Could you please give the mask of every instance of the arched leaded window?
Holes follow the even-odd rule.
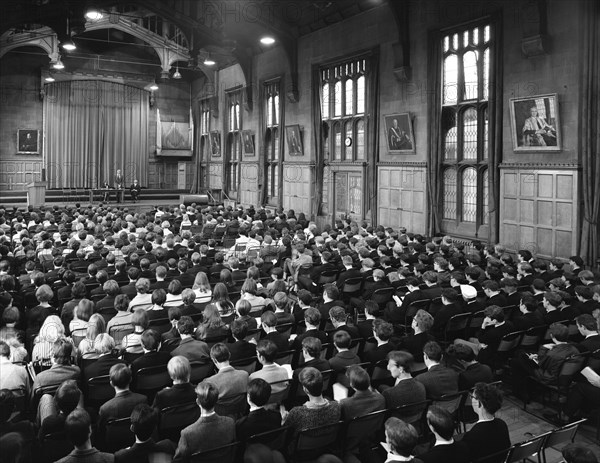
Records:
[[[442,230],[447,233],[458,232],[462,234],[476,236],[478,227],[489,223],[489,181],[489,108],[488,101],[489,93],[491,48],[493,37],[491,26],[483,21],[449,31],[442,36],[442,78],[441,95],[442,107],[440,114],[442,141],[441,161],[439,167],[441,172],[443,197],[442,212]]]

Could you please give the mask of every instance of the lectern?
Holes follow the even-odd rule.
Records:
[[[28,206],[30,205],[35,207],[39,206],[44,205],[45,201],[45,196],[46,192],[47,182],[43,181],[35,181],[27,184],[26,183],[27,191]]]

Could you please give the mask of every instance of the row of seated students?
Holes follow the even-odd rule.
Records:
[[[41,460],[66,462],[79,461],[155,461],[157,453],[166,461],[194,461],[194,455],[237,442],[243,443],[244,461],[286,461],[286,455],[294,455],[294,461],[312,459],[327,452],[343,457],[344,461],[387,461],[442,462],[503,461],[511,444],[507,424],[495,415],[502,405],[502,394],[497,386],[479,380],[492,375],[489,369],[467,369],[459,373],[441,364],[443,350],[436,342],[428,342],[422,350],[428,371],[415,376],[411,374],[412,354],[402,351],[390,351],[387,356],[387,368],[392,378],[374,389],[375,374],[358,365],[350,365],[342,375],[350,391],[349,397],[339,400],[327,399],[331,372],[306,363],[292,375],[303,392],[303,399],[289,402],[289,412],[277,398],[276,386],[289,381],[286,369],[274,363],[278,347],[270,340],[261,340],[257,347],[259,361],[263,368],[252,373],[231,366],[230,352],[226,345],[217,342],[209,352],[216,371],[195,386],[191,382],[191,364],[184,355],[176,355],[168,361],[167,370],[173,384],[157,392],[152,402],[147,395],[135,392],[133,367],[117,361],[109,369],[110,386],[115,392],[97,409],[93,409],[75,379],[62,380],[53,397],[43,395],[48,401],[36,440],[33,423],[8,419],[15,407],[13,392],[7,389],[0,390],[0,411],[3,438],[18,433],[22,456],[32,457],[42,450]],[[333,447],[308,449],[298,455],[297,437],[305,429],[322,429],[338,422],[346,433]],[[58,364],[68,363],[72,344],[64,339],[56,342],[52,360]],[[272,432],[279,433],[285,425],[285,437],[275,450],[254,436]],[[303,355],[318,361],[320,342],[315,337],[303,340]],[[456,436],[457,420],[469,420],[459,406],[471,412],[474,424],[464,435]],[[444,391],[457,391],[461,380],[465,390],[459,403],[442,401]],[[166,430],[167,414],[178,407],[183,413],[178,414],[175,427]],[[351,428],[351,423],[369,415],[368,428]],[[376,450],[376,442],[385,438],[387,455]],[[477,364],[468,347],[460,351],[471,355],[465,362],[471,367]],[[7,344],[0,342],[0,355],[9,356]],[[348,346],[348,334],[339,338]],[[340,462],[332,456],[328,461]]]
[[[506,293],[505,299],[512,297],[515,301],[513,289],[519,286],[524,289],[523,283],[530,281],[534,299],[539,296],[541,288],[546,289],[540,281],[548,280],[548,292],[542,292],[543,307],[532,312],[545,316],[562,309],[560,305],[568,298],[569,290],[576,295],[578,304],[585,310],[576,309],[585,313],[593,311],[593,304],[598,297],[597,286],[593,286],[593,273],[581,270],[575,275],[572,270],[577,270],[579,257],[574,256],[570,263],[571,273],[564,273],[558,281],[556,275],[561,272],[553,269],[555,274],[544,276],[543,264],[534,262],[535,268],[542,270],[535,276],[541,276],[537,281],[529,279],[532,266],[526,262],[533,259],[524,252],[519,253],[520,264],[515,268],[511,267],[505,254],[498,255],[497,248],[487,248],[483,250],[483,256],[476,254],[463,255],[459,246],[453,247],[446,244],[436,247],[434,243],[422,244],[418,238],[405,235],[394,237],[393,231],[379,229],[370,237],[368,228],[357,233],[352,232],[353,227],[349,226],[345,233],[333,231],[326,233],[328,240],[322,235],[315,234],[307,241],[308,235],[304,232],[311,232],[311,226],[306,230],[296,229],[294,236],[285,233],[286,227],[281,227],[283,237],[277,245],[283,257],[290,251],[288,259],[279,259],[274,263],[279,265],[267,272],[264,261],[260,262],[260,257],[253,262],[258,265],[251,267],[252,271],[244,272],[240,270],[234,256],[228,259],[229,268],[220,269],[226,271],[223,284],[227,290],[227,295],[237,293],[231,287],[227,288],[228,276],[233,280],[233,274],[240,278],[251,275],[255,278],[266,277],[270,274],[274,280],[272,284],[284,293],[280,300],[298,299],[298,303],[292,313],[296,322],[301,322],[304,313],[308,313],[307,308],[316,301],[311,301],[311,296],[320,293],[320,286],[313,283],[319,279],[319,275],[333,269],[338,271],[335,280],[335,285],[325,287],[322,295],[324,300],[318,303],[317,308],[323,320],[330,318],[333,326],[337,323],[346,326],[351,335],[355,335],[358,328],[346,323],[346,316],[354,309],[359,313],[361,309],[365,309],[367,319],[375,317],[376,310],[368,308],[367,300],[377,289],[381,289],[382,284],[393,287],[398,291],[394,300],[389,302],[384,315],[391,322],[407,322],[407,315],[399,316],[406,307],[407,302],[428,298],[433,299],[441,295],[438,305],[430,304],[428,309],[434,316],[430,329],[433,335],[439,336],[445,325],[444,318],[456,311],[464,310],[475,311],[468,306],[475,303],[481,308],[487,306],[487,313],[481,326],[485,329],[494,327],[499,334],[501,326],[509,327],[508,322],[502,318],[504,311],[499,311],[495,301],[505,307],[502,292]],[[168,230],[169,222],[161,221],[161,230],[152,229],[156,232],[156,238],[133,226],[133,217],[120,226],[137,233],[137,237],[133,234],[123,236],[136,244],[123,252],[123,247],[116,247],[108,252],[111,235],[106,238],[103,234],[104,242],[99,238],[91,241],[87,247],[78,249],[79,257],[93,257],[86,263],[88,274],[82,281],[83,291],[80,284],[74,283],[71,289],[71,298],[74,288],[76,297],[60,306],[64,332],[69,333],[74,320],[74,329],[85,329],[87,338],[84,344],[93,345],[95,340],[94,332],[105,331],[96,327],[101,322],[89,323],[92,314],[101,304],[102,300],[95,304],[83,296],[94,297],[91,292],[101,288],[93,288],[95,283],[91,280],[103,271],[112,277],[101,286],[107,295],[104,299],[112,297],[115,303],[118,295],[111,295],[109,291],[116,291],[113,284],[123,273],[123,263],[127,274],[128,283],[118,288],[119,293],[128,286],[134,289],[136,294],[130,293],[133,299],[138,299],[142,306],[146,305],[141,312],[127,313],[133,306],[125,304],[126,309],[118,311],[117,315],[128,316],[132,319],[136,318],[136,333],[131,334],[135,342],[131,346],[141,351],[139,339],[147,326],[143,314],[152,315],[161,310],[145,310],[165,306],[169,303],[177,303],[178,295],[183,302],[183,293],[177,294],[184,286],[190,286],[190,274],[194,279],[193,286],[198,276],[204,274],[203,269],[207,270],[211,275],[215,273],[210,271],[214,265],[226,266],[218,262],[226,256],[215,252],[214,257],[208,257],[210,249],[195,241],[186,243],[177,239],[188,235],[184,234],[172,240],[166,239],[166,253],[174,251],[179,258],[175,266],[170,265],[172,271],[167,287],[171,301],[166,302],[158,287],[150,294],[152,274],[147,274],[149,279],[140,278],[141,271],[153,271],[149,268],[155,264],[154,271],[156,283],[168,281],[161,275],[166,268],[157,261],[153,263],[146,269],[147,261],[154,255],[158,258],[163,248],[154,246],[157,242],[161,231]],[[51,310],[34,310],[41,305],[46,305],[41,309],[51,307],[50,302],[58,298],[54,291],[47,292],[48,287],[44,285],[46,276],[40,272],[35,273],[35,265],[39,265],[43,251],[48,249],[46,240],[40,235],[40,244],[37,254],[31,255],[30,249],[26,253],[32,258],[24,263],[25,275],[19,275],[19,286],[14,279],[16,259],[11,259],[4,249],[0,250],[5,258],[0,264],[3,270],[8,269],[14,276],[7,274],[2,276],[4,302],[8,300],[19,308],[19,314],[16,318],[26,322],[25,327],[34,336],[41,322],[48,320],[50,326],[58,326],[55,320],[49,318]],[[214,317],[214,306],[205,315],[206,309],[199,314],[196,306],[197,321],[203,321],[200,325],[208,324],[210,329],[219,329],[224,327],[219,323],[221,316],[225,318],[231,315],[231,304],[224,297],[224,301],[213,301],[218,309],[218,316]],[[339,301],[339,289],[343,289],[346,280],[354,276],[360,276],[363,281],[362,291],[350,299]],[[63,276],[74,272],[73,261],[68,263],[66,257],[61,264],[60,257],[54,259],[54,270],[57,275],[63,270]],[[256,303],[259,297],[256,279],[254,286],[248,283],[241,300]],[[217,285],[208,289],[203,281],[204,290],[195,287],[194,303],[199,293],[208,292],[212,300],[215,293],[222,293],[222,287]],[[283,309],[276,310],[275,315],[279,314],[274,327],[260,321],[262,326],[274,333],[278,320],[289,316],[286,302]],[[374,340],[382,349],[374,349],[374,351],[390,349],[385,344],[395,344],[389,342],[390,336],[382,332]],[[246,304],[240,304],[235,313],[239,318],[248,317],[248,323],[254,320],[248,313]],[[268,233],[264,233],[264,241],[268,242],[271,236],[279,237],[279,226],[267,229]],[[479,350],[479,356],[482,361],[487,345],[478,338],[479,343],[471,346],[475,350]],[[117,261],[120,270],[115,266],[114,274],[111,269],[111,259],[120,253],[125,259]],[[38,306],[31,307],[31,302],[25,304],[27,293],[33,293]],[[483,282],[485,300],[477,289],[478,281],[489,278]],[[135,251],[143,249],[147,252],[144,258],[138,260],[139,256]],[[295,294],[285,294],[290,286],[290,283],[295,284]],[[240,242],[250,242],[242,229],[240,235]],[[58,249],[65,240],[61,238],[60,243],[56,242],[49,247]],[[329,313],[331,308],[336,308],[339,321]],[[485,268],[474,263],[485,259],[488,264]],[[174,309],[170,324],[177,322],[177,313]],[[254,236],[259,236],[266,229],[258,227]],[[516,270],[519,276],[517,286],[512,276]],[[203,338],[202,330],[200,326],[195,332],[198,337]],[[412,324],[417,331],[418,317],[414,316]],[[193,303],[188,299],[187,305],[193,315]],[[12,329],[15,330],[14,311],[12,311]],[[308,273],[305,264],[310,262],[313,264]],[[523,312],[529,306],[525,303],[520,305]],[[288,274],[291,280],[288,284],[283,283]],[[379,247],[374,241],[375,236],[379,237]],[[87,335],[90,325],[94,327],[91,334]],[[77,247],[73,241],[66,248]],[[106,268],[102,260],[103,253],[106,258]],[[86,238],[79,230],[78,238]],[[561,297],[561,301],[556,302],[556,294]],[[259,302],[250,307],[261,307]],[[552,266],[559,267],[558,263],[553,261]],[[99,267],[104,269],[92,275]],[[401,341],[410,343],[409,337]],[[578,312],[572,311],[570,319]],[[16,247],[13,254],[20,254]],[[174,243],[180,246],[176,252]],[[94,254],[101,258],[95,261]],[[368,328],[364,337],[369,337]],[[433,258],[433,269],[429,269]],[[276,219],[281,224],[281,216]],[[127,340],[124,349],[129,347]],[[88,263],[94,259],[93,266]],[[500,284],[496,282],[501,275]],[[326,328],[319,323],[317,327]],[[415,333],[415,339],[421,333]],[[276,301],[276,294],[271,294]],[[118,344],[122,347],[123,339]],[[191,266],[186,263],[189,258]],[[40,312],[36,317],[30,316]],[[308,292],[299,289],[304,287]],[[387,335],[389,340],[382,339]],[[188,250],[184,254],[181,249]],[[14,292],[18,286],[20,291]],[[39,358],[47,358],[43,354]],[[21,237],[20,244],[25,240]],[[236,248],[241,244],[236,242]],[[28,265],[31,271],[27,273]],[[459,288],[460,294],[454,288]],[[81,312],[81,318],[76,314]],[[305,240],[309,246],[304,245]],[[422,325],[427,326],[428,321]],[[460,268],[465,268],[461,273]]]

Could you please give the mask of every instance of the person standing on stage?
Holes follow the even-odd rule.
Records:
[[[123,175],[120,169],[117,169],[117,171],[115,175],[115,186],[117,190],[116,195],[116,199],[117,203],[120,203],[122,198],[122,194],[124,179]]]
[[[139,184],[137,179],[135,179],[133,184],[131,185],[130,190],[131,197],[134,203],[137,201],[141,190],[141,186]]]

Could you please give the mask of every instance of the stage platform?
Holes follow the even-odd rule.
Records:
[[[169,189],[143,189],[140,196],[141,199],[135,203],[131,200],[128,189],[125,193],[124,201],[116,204],[114,192],[108,206],[126,207],[131,211],[137,212],[150,210],[154,206],[170,206],[180,204],[182,195],[189,195],[189,191],[185,190]],[[100,204],[101,194],[95,194],[92,203],[90,199],[89,189],[80,189],[63,190],[59,189],[47,189],[46,196],[45,206],[52,206],[56,205],[62,207],[79,205],[83,206],[96,205]],[[27,207],[27,191],[0,191],[0,206],[23,208]]]

